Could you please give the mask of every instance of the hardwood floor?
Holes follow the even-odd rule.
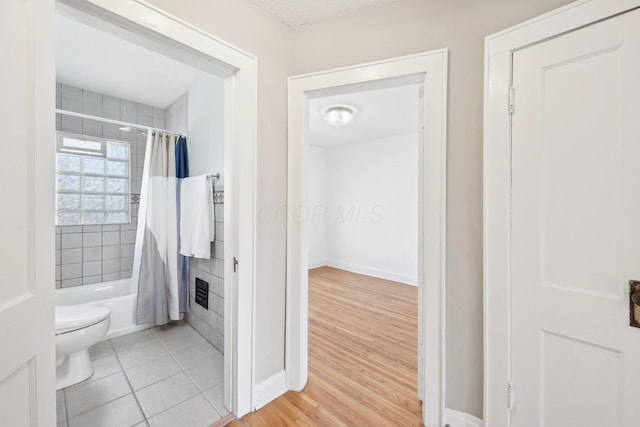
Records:
[[[231,423],[235,427],[291,426],[421,426],[421,403],[417,398],[417,287],[410,286],[326,267],[310,270],[309,279],[309,381],[302,393],[289,392],[259,410]]]

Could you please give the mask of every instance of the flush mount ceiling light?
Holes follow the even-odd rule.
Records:
[[[325,121],[334,126],[343,126],[348,124],[353,121],[357,111],[354,107],[343,105],[335,105],[333,106],[329,106],[322,110]]]

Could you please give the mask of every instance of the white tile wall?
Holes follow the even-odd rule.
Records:
[[[224,208],[224,203],[215,203],[216,233],[215,240],[212,244],[212,256],[209,260],[204,259],[190,258],[190,270],[189,274],[190,292],[190,303],[191,313],[185,316],[188,323],[220,352],[224,353],[224,246],[223,242],[224,234],[223,212]],[[196,277],[209,283],[209,293],[208,310],[195,302],[195,281]],[[216,186],[216,191],[224,191],[221,187]]]
[[[219,350],[224,352],[224,311],[220,301],[224,301],[224,288],[223,284],[224,270],[223,266],[224,252],[224,223],[223,203],[215,204],[216,228],[216,240],[212,245],[212,258],[207,260],[190,258],[190,269],[189,280],[191,313],[185,316],[188,323],[203,337]],[[171,104],[165,111],[165,122],[167,127],[174,130],[186,132],[188,127],[188,93],[185,93]],[[209,283],[209,309],[207,310],[195,303],[195,278],[199,278]],[[215,190],[223,193],[223,187],[221,186]]]
[[[177,131],[184,132],[188,132],[188,92],[187,92],[174,101],[171,105],[169,105],[165,111],[165,123],[168,128]]]
[[[132,218],[131,224],[119,225],[64,227],[56,227],[56,288],[82,285],[130,277],[133,263],[133,249],[137,224],[137,204],[133,204],[131,208]],[[82,113],[164,128],[166,114],[164,110],[122,99],[62,84],[57,84],[56,107]],[[131,142],[131,188],[133,193],[139,193],[147,137],[139,133],[120,132],[118,125],[108,124],[93,120],[57,115],[56,126],[58,130],[94,136],[115,138]]]

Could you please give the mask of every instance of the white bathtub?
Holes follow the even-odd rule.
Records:
[[[78,286],[70,288],[56,289],[55,294],[56,305],[99,305],[108,307],[111,311],[111,325],[104,339],[109,339],[152,327],[154,324],[148,324],[136,325],[135,319],[136,303],[136,294],[131,285],[131,279],[122,279],[119,280],[89,285]]]

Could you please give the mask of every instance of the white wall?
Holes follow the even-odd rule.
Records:
[[[284,206],[286,201],[287,139],[287,76],[362,63],[445,47],[450,48],[449,81],[448,195],[447,338],[447,406],[482,417],[482,159],[483,40],[485,36],[573,1],[569,0],[467,0],[447,1],[401,0],[292,30],[247,0],[150,0],[152,4],[258,57],[258,95],[257,210],[268,213],[258,219],[256,231],[257,256],[256,263],[256,381],[261,383],[284,368],[285,271],[286,263],[286,227],[284,221],[269,213]]]
[[[310,266],[325,265],[417,286],[418,249],[418,134],[413,133],[331,148],[311,147],[309,177],[312,226],[310,234]],[[326,209],[318,204],[324,197]]]
[[[314,268],[327,265],[327,218],[326,214],[328,209],[327,202],[327,150],[316,146],[310,146],[308,151],[309,177],[309,211],[310,215],[309,228],[309,268]]]
[[[313,24],[296,27],[293,32],[293,70],[296,75],[357,64],[447,47],[450,51],[449,62],[447,198],[447,274],[446,406],[482,418],[483,387],[482,272],[482,112],[484,37],[538,15],[569,3],[574,0],[465,0],[445,1],[401,0]]]
[[[216,186],[224,184],[224,80],[213,76],[205,76],[193,85],[188,91],[188,134],[189,162],[190,176],[195,176],[203,174],[210,174],[221,173],[221,179],[215,182]]]
[[[150,0],[153,5],[205,31],[258,57],[258,86],[257,172],[256,207],[259,212],[268,212],[259,218],[256,227],[256,283],[254,300],[256,305],[255,336],[255,381],[259,384],[284,370],[285,328],[286,227],[285,216],[270,215],[286,205],[287,137],[287,77],[292,75],[291,38],[291,29],[248,0]]]

